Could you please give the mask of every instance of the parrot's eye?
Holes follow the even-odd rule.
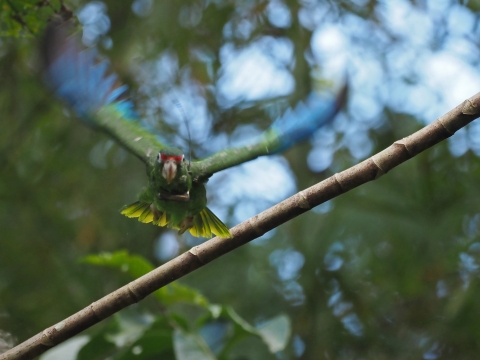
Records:
[[[162,154],[158,153],[157,158],[157,162],[161,163],[161,155]]]

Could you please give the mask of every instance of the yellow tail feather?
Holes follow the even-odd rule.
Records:
[[[145,209],[150,208],[150,204],[144,203],[138,201],[136,202],[126,206],[121,209],[121,214],[126,216],[130,218],[136,218],[140,217],[145,210]]]
[[[155,220],[155,215],[151,208],[151,204],[138,201],[129,205],[128,205],[121,209],[121,214],[126,216],[130,218],[138,218],[138,221],[145,223],[152,223],[152,221],[154,225],[164,226],[168,223],[166,215],[164,212],[159,212],[159,216],[158,220]]]
[[[207,208],[205,208],[192,218],[192,227],[188,229],[193,236],[211,238],[213,234],[223,238],[231,238],[232,236],[225,224]],[[170,223],[171,218],[170,213],[158,211],[158,219],[155,221],[155,214],[151,207],[151,204],[138,201],[121,209],[121,214],[131,218],[136,218],[143,223],[152,223],[155,225],[163,227],[168,226],[175,229],[180,229],[178,225]]]
[[[149,223],[153,221],[154,219],[153,213],[150,206],[148,206],[142,213],[138,218],[138,221],[145,223]]]
[[[199,237],[212,237],[212,233],[222,238],[231,238],[232,236],[225,224],[212,213],[208,208],[204,208],[200,213],[195,215],[193,219],[193,227],[189,229],[190,233],[194,236]]]
[[[170,220],[170,216],[165,212],[160,212],[160,216],[157,221],[153,221],[154,225],[160,226],[162,227],[167,226]]]

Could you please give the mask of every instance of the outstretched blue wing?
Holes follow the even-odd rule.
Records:
[[[82,120],[86,121],[91,125],[95,125],[95,119],[89,118],[98,112],[102,106],[112,105],[122,114],[125,119],[135,120],[139,118],[130,99],[126,98],[128,89],[126,85],[121,85],[116,74],[107,74],[110,64],[108,60],[101,60],[95,47],[82,51],[74,36],[68,36],[65,28],[69,23],[64,23],[58,27],[48,28],[46,40],[50,52],[45,56],[48,60],[44,75],[45,81],[54,91],[57,96],[65,101],[77,114]]]
[[[191,172],[194,180],[207,178],[214,173],[256,158],[260,156],[269,155],[284,151],[290,147],[310,137],[314,131],[327,124],[333,120],[344,102],[349,88],[346,84],[336,97],[326,98],[322,98],[314,94],[310,95],[305,103],[299,103],[293,110],[289,110],[281,117],[276,120],[257,140],[254,144],[239,148],[234,148],[221,151],[206,158],[192,163],[191,166]]]
[[[47,30],[43,50],[45,61],[44,79],[48,86],[54,91],[55,95],[61,99],[76,113],[79,118],[91,126],[99,127],[113,137],[123,146],[147,163],[151,163],[160,149],[166,147],[150,132],[140,125],[140,120],[133,103],[128,97],[128,87],[120,83],[116,74],[108,74],[110,65],[108,61],[100,58],[96,49],[82,49],[75,36],[69,36],[69,22],[56,26],[52,24]]]
[[[332,121],[344,102],[347,91],[346,85],[336,98],[333,97],[329,99],[319,97],[316,93],[311,93],[305,102],[300,102],[293,110],[289,109],[271,125],[264,134],[272,145],[269,149],[271,153],[276,153],[284,151],[296,144],[309,138],[316,130]]]

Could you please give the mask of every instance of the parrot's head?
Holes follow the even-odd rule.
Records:
[[[170,184],[177,174],[179,168],[183,166],[184,156],[183,152],[177,148],[165,148],[160,151],[157,157],[157,161],[161,169],[161,173],[162,177],[166,179],[168,184]]]

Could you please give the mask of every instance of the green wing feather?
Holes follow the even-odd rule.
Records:
[[[122,113],[115,108],[115,106],[109,105],[101,108],[94,116],[96,125],[103,131],[113,138],[121,145],[148,165],[153,166],[157,155],[160,150],[168,146],[157,140],[157,137],[140,126],[136,120],[135,122],[125,118]]]

